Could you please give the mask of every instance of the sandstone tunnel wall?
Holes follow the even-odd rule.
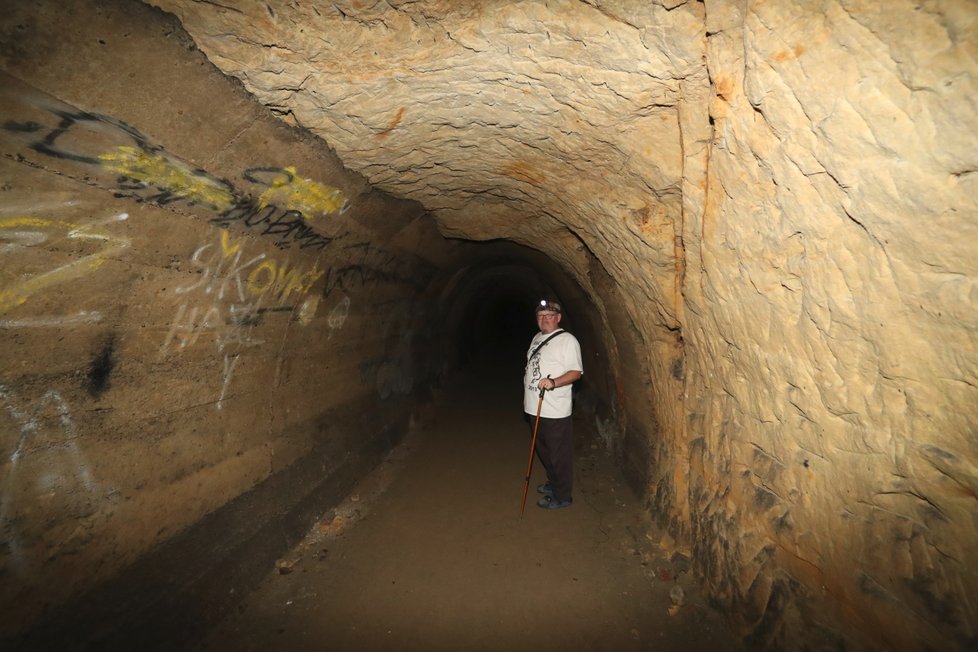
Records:
[[[969,595],[975,592],[976,397],[975,270],[975,10],[973,2],[732,1],[332,3],[328,8],[241,2],[233,11],[207,3],[157,0],[177,15],[212,60],[288,121],[303,125],[332,144],[343,161],[379,187],[426,203],[447,235],[476,239],[505,238],[538,249],[566,268],[593,303],[611,364],[612,413],[596,425],[651,508],[694,553],[694,559],[720,603],[728,605],[755,646],[784,650],[817,640],[835,647],[912,650],[974,646],[976,614]]]
[[[427,387],[431,318],[421,300],[440,256],[451,253],[415,203],[387,198],[341,166],[321,141],[281,123],[209,64],[177,25],[155,10],[133,3],[48,3],[8,5],[0,19],[0,261],[0,540],[1,639],[40,619],[57,617],[57,605],[72,600],[236,498],[266,486],[274,505],[251,504],[250,522],[212,533],[206,566],[221,570],[222,536],[248,540],[263,527],[279,538],[303,533],[312,521],[289,522],[285,514],[327,485],[335,495],[378,460],[407,427],[413,399]],[[134,607],[178,580],[179,555],[135,594],[120,598]],[[221,578],[221,593],[241,584],[231,575]]]
[[[459,259],[425,227],[417,204],[387,200],[366,185],[426,204],[444,235],[475,240],[505,240],[538,250],[566,273],[608,365],[595,425],[631,480],[757,649],[972,649],[976,639],[978,447],[976,209],[976,13],[973,2],[735,1],[300,3],[158,1],[194,38],[134,2],[74,3],[3,17],[3,68],[31,86],[4,83],[4,238],[3,299],[3,377],[5,478],[27,502],[3,508],[11,542],[25,523],[42,523],[103,574],[109,551],[134,555],[304,454],[344,442],[328,429],[334,409],[382,400],[385,424],[404,416],[397,398],[426,379],[422,342],[399,339],[404,329],[423,334],[436,306],[409,301],[440,296],[436,269]],[[223,207],[246,196],[287,203],[304,180],[342,190],[346,212],[320,192],[330,209],[281,227]],[[195,47],[278,116],[323,138],[359,177],[343,171],[322,145],[267,118],[242,91],[211,71]],[[71,480],[67,494],[24,481],[28,453]],[[161,499],[181,493],[205,499],[176,514]],[[201,461],[191,453],[216,432],[222,453]],[[214,262],[255,260],[230,276],[213,275]],[[271,281],[280,264],[300,270],[294,287]],[[24,559],[50,556],[37,531]],[[240,295],[266,312],[237,314]],[[50,569],[76,567],[63,555],[53,554]]]
[[[973,649],[978,639],[978,612],[972,597],[978,585],[976,501],[978,445],[978,320],[976,98],[976,13],[974,3],[707,2],[706,6],[707,60],[712,88],[708,109],[713,128],[703,192],[687,192],[685,303],[693,544],[708,579],[759,644],[780,647],[800,636],[867,649]]]

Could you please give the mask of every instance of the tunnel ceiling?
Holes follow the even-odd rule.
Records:
[[[433,213],[445,235],[481,240],[501,237],[542,250],[569,268],[587,269],[582,243],[603,258],[626,241],[636,257],[671,271],[681,196],[682,156],[678,111],[688,79],[705,79],[702,17],[695,14],[700,4],[677,2],[587,3],[575,1],[545,3],[348,1],[327,3],[199,2],[188,0],[161,0],[151,3],[175,14],[212,62],[241,81],[258,99],[287,121],[319,135],[333,147],[346,166],[363,174],[373,185],[395,195],[419,201]]]

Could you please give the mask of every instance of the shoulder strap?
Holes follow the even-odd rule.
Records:
[[[555,332],[549,336],[535,348],[528,358],[529,360],[536,356],[543,347],[555,337],[566,332],[566,331],[562,329]]]

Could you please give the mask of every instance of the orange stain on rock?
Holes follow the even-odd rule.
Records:
[[[377,138],[385,138],[399,125],[403,118],[405,107],[401,107],[396,114],[387,127],[376,135]]]
[[[773,58],[776,62],[781,63],[799,58],[805,51],[805,47],[799,45],[789,50],[783,50],[775,54]]]
[[[546,180],[546,176],[540,171],[533,168],[525,162],[517,161],[498,170],[500,174],[538,186]]]
[[[718,77],[715,83],[716,94],[725,100],[729,101],[731,98],[736,87],[736,82],[730,77]]]

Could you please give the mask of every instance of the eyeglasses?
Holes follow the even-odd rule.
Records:
[[[541,312],[537,313],[537,318],[551,319],[555,319],[558,315],[558,313],[548,313]]]

